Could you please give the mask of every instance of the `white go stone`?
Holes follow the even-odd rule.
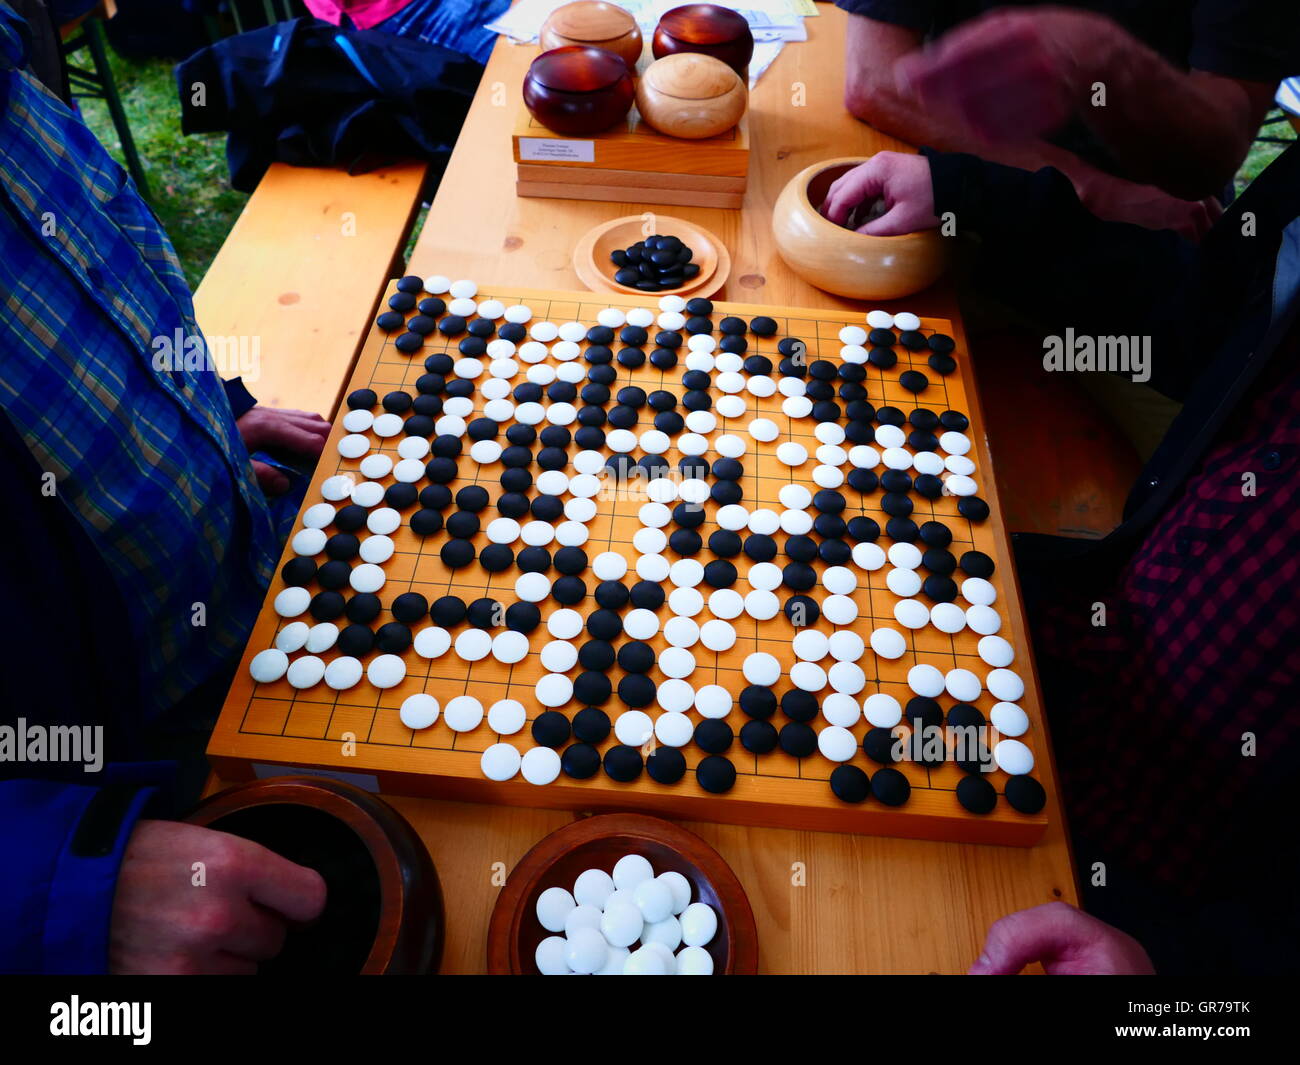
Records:
[[[480,760],[481,771],[487,779],[500,782],[511,779],[518,773],[522,763],[522,758],[518,750],[511,744],[501,742],[490,746],[483,751]],[[604,948],[604,943],[597,933],[601,947]]]
[[[282,649],[270,648],[257,653],[250,663],[249,670],[252,679],[258,683],[272,683],[284,676],[289,667],[289,660],[287,655]]]
[[[742,664],[742,674],[749,683],[769,687],[776,683],[781,675],[781,664],[774,656],[765,652],[756,652],[748,655]]]
[[[1006,668],[995,668],[985,677],[985,683],[990,693],[999,701],[1017,702],[1024,696],[1025,686],[1021,677],[1015,672]]]
[[[1034,766],[1034,757],[1032,751],[1022,742],[1016,739],[1003,739],[993,749],[993,756],[997,766],[1009,775],[1016,776],[1030,773]]]
[[[488,711],[487,717],[489,728],[501,735],[515,735],[524,728],[527,718],[527,710],[520,701],[512,699],[502,699],[493,704]]]
[[[544,786],[553,782],[559,775],[561,767],[560,755],[553,749],[546,747],[534,747],[524,754],[521,761],[521,773],[528,783],[539,786]]]
[[[989,635],[981,638],[978,643],[977,650],[982,660],[988,665],[1001,668],[1011,665],[1015,657],[1014,649],[1008,641],[998,635]]]
[[[846,728],[830,724],[819,732],[817,738],[818,748],[823,757],[832,762],[846,762],[851,760],[857,751],[857,742],[853,734]]]
[[[967,609],[965,613],[966,623],[972,631],[979,635],[992,635],[998,632],[1001,626],[1000,614],[990,606],[974,605]]]
[[[887,693],[875,693],[863,701],[863,713],[868,723],[874,727],[892,728],[901,722],[902,715],[902,708],[897,699]]]
[[[841,630],[830,635],[828,646],[831,657],[840,662],[857,662],[865,655],[866,645],[862,637],[857,633],[850,630]]]
[[[443,712],[444,720],[448,727],[458,733],[470,732],[477,728],[482,722],[485,712],[482,703],[474,696],[462,695],[453,698],[447,702]]]
[[[966,627],[966,616],[962,609],[954,603],[939,603],[930,609],[930,621],[936,629],[947,634],[954,634]]]
[[[399,718],[405,726],[413,730],[421,730],[431,727],[438,719],[440,708],[437,699],[426,693],[416,693],[404,700],[399,710]]]
[[[736,642],[737,636],[734,627],[724,620],[713,619],[706,622],[700,627],[700,642],[708,649],[717,653],[721,653],[731,649]]]
[[[694,727],[688,715],[683,712],[670,712],[662,715],[654,722],[654,734],[659,743],[671,747],[683,747],[690,743],[693,737]]]
[[[997,702],[990,711],[990,720],[995,729],[1005,736],[1014,738],[1022,735],[1029,729],[1029,720],[1027,715],[1020,707],[1012,702]]]
[[[891,660],[899,658],[904,654],[907,648],[906,642],[902,635],[895,630],[885,627],[874,629],[870,637],[870,645],[874,653],[880,657]]]
[[[451,636],[446,630],[438,626],[429,626],[414,635],[413,648],[420,657],[431,660],[440,657],[450,649],[451,643]]]
[[[934,666],[927,663],[921,663],[911,667],[908,673],[907,680],[909,686],[915,694],[926,697],[935,698],[944,692],[944,674]]]

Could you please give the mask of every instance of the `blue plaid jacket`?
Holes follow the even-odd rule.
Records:
[[[0,96],[0,301],[0,406],[43,470],[55,475],[58,497],[94,542],[123,594],[141,673],[141,686],[155,712],[162,712],[240,651],[275,566],[276,538],[268,505],[257,484],[221,379],[210,367],[173,356],[178,338],[201,340],[186,282],[167,237],[124,173],[79,119],[18,68],[25,62],[26,26],[7,5],[0,4]]]
[[[149,756],[132,738],[165,728],[175,705],[239,655],[264,596],[278,548],[272,513],[256,482],[221,379],[191,343],[189,364],[171,354],[199,335],[189,292],[168,238],[125,174],[76,116],[23,71],[30,41],[27,25],[0,2],[0,466],[5,526],[19,546],[0,557],[0,607],[7,651],[18,650],[0,677],[0,725],[101,720],[114,763],[96,775],[62,774],[59,765],[0,765],[0,971],[93,972],[106,968],[112,899],[125,842],[152,795],[138,781],[171,777],[166,764],[128,766]],[[100,838],[87,847],[84,829],[98,824]],[[67,597],[52,612],[42,595]]]

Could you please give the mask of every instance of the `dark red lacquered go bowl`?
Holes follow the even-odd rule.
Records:
[[[652,52],[656,59],[680,52],[694,52],[709,55],[726,63],[743,78],[747,78],[748,66],[753,54],[754,40],[746,20],[735,11],[712,4],[688,4],[670,10],[661,17],[652,39]]]
[[[541,54],[531,64],[523,84],[523,99],[530,113],[547,128],[564,135],[581,136],[599,133],[615,125],[626,117],[634,99],[634,85],[631,73],[623,59],[609,51],[589,46],[565,46]]]

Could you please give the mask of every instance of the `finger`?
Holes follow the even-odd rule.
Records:
[[[886,213],[858,228],[857,232],[873,236],[889,236],[902,235],[916,231],[917,226],[914,221],[911,204],[901,201],[892,205]]]
[[[224,937],[219,945],[221,951],[241,959],[254,960],[264,960],[277,956],[283,947],[287,931],[284,920],[266,909],[251,902],[246,902],[240,906],[238,916],[230,933]]]
[[[853,208],[864,202],[877,199],[884,191],[883,166],[873,159],[840,178],[831,188],[822,206],[824,217],[838,225],[843,225]]]
[[[256,844],[249,844],[263,853],[250,866],[250,873],[245,879],[245,886],[252,901],[294,922],[302,923],[314,920],[324,908],[326,895],[325,881],[315,870],[296,864]]]
[[[1051,903],[1010,914],[995,922],[990,928],[981,955],[968,971],[972,975],[1015,975],[1031,962],[1042,961],[1047,964],[1069,949],[1074,942],[1087,935],[1081,926],[1093,920],[1074,908],[1062,903]]]
[[[267,423],[258,443],[260,447],[275,447],[287,449],[293,453],[316,458],[321,453],[326,435],[310,431],[296,423],[285,419],[277,419]]]
[[[274,413],[288,419],[305,428],[327,434],[331,424],[320,415],[310,412],[286,409],[275,409]]]
[[[290,484],[288,477],[282,472],[259,460],[252,460],[252,465],[260,487],[265,494],[272,496],[280,495],[288,491]]]

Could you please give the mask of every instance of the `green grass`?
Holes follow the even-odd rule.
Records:
[[[136,62],[117,56],[110,48],[110,62],[152,195],[152,204],[172,240],[192,288],[198,286],[248,197],[230,188],[224,134],[182,135],[180,125],[180,110],[171,63],[163,60]],[[77,102],[90,129],[119,161],[123,161],[120,144],[104,102],[85,98]],[[79,67],[90,68],[90,55],[84,48],[72,58]]]
[[[1235,181],[1238,194],[1245,189],[1248,184],[1257,177],[1262,170],[1285,149],[1286,145],[1260,143],[1256,141],[1251,147],[1237,174]],[[1263,127],[1261,135],[1282,139],[1292,142],[1296,139],[1295,130],[1286,122],[1280,122]]]

